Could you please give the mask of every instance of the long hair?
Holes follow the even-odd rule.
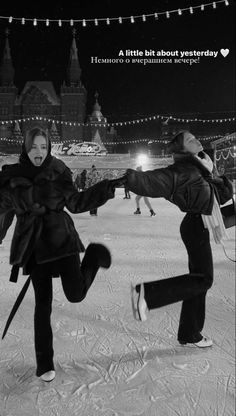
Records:
[[[49,139],[46,131],[39,127],[34,127],[36,128],[33,128],[27,132],[24,143],[24,146],[26,153],[30,153],[29,152],[31,149],[32,148],[35,137],[40,136],[44,137],[46,141],[47,151],[50,152],[51,148]]]

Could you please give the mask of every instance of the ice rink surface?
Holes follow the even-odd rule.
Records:
[[[135,208],[134,194],[130,200],[123,200],[123,189],[118,189],[115,198],[98,209],[98,217],[92,217],[87,213],[72,215],[77,229],[85,246],[91,242],[100,242],[110,247],[113,262],[110,270],[100,270],[85,300],[78,304],[70,304],[63,294],[60,279],[54,279],[54,293],[52,323],[54,334],[54,342],[56,377],[52,383],[46,383],[35,377],[35,363],[33,335],[34,293],[31,285],[12,323],[4,340],[0,340],[0,416],[235,416],[235,264],[227,260],[221,247],[212,242],[215,271],[214,283],[207,296],[207,310],[204,334],[213,338],[214,346],[206,350],[179,346],[176,337],[181,303],[177,303],[150,312],[148,321],[141,323],[133,319],[130,297],[130,284],[173,276],[187,272],[187,256],[179,234],[179,226],[184,214],[176,207],[163,199],[150,199],[157,215],[152,217],[141,199],[141,216],[133,215]],[[9,248],[14,227],[13,223],[0,249],[0,322],[1,334],[12,306],[26,278],[20,274],[17,284],[10,282]],[[225,244],[228,253],[233,257],[235,245],[235,228],[229,230],[229,239]]]

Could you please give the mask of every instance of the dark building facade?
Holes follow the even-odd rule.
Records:
[[[4,146],[14,153],[14,149],[29,129],[36,124],[49,131],[51,138],[54,142],[67,142],[69,141],[79,143],[86,141],[93,142],[101,142],[114,141],[116,137],[116,131],[107,127],[107,120],[101,112],[101,108],[98,102],[98,93],[95,94],[95,104],[91,115],[86,115],[87,92],[81,81],[81,69],[78,58],[78,54],[74,32],[70,52],[70,58],[67,67],[67,72],[65,81],[61,86],[59,95],[58,96],[52,81],[28,81],[19,95],[18,89],[14,84],[14,68],[12,62],[11,51],[7,32],[2,61],[0,67],[0,152]]]

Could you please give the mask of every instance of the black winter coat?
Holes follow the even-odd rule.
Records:
[[[114,189],[109,180],[104,180],[83,192],[78,192],[73,184],[71,172],[62,161],[53,157],[48,167],[47,167],[32,180],[24,177],[13,177],[10,173],[12,168],[11,165],[5,166],[4,173],[4,179],[0,179],[0,216],[2,215],[2,221],[0,217],[0,226],[12,222],[3,218],[11,217],[11,213],[15,213],[17,220],[11,246],[10,259],[10,264],[21,266],[25,265],[33,252],[37,263],[43,263],[56,260],[76,253],[84,251],[84,247],[74,226],[73,220],[65,210],[65,208],[72,213],[79,213],[91,210],[102,205],[109,199],[114,197]],[[6,233],[6,228],[2,233],[4,237]],[[9,180],[6,173],[9,172]]]
[[[215,180],[209,172],[194,156],[186,155],[175,161],[175,163],[167,167],[143,172],[130,169],[127,172],[127,183],[130,190],[139,195],[150,197],[163,197],[179,207],[181,211],[185,212],[210,215],[212,212],[215,188]],[[219,178],[216,180],[221,183],[223,188],[223,179]]]

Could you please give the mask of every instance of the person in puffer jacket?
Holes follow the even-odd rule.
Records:
[[[219,206],[219,196],[215,184],[221,183],[223,193],[227,192],[224,198],[229,200],[232,196],[231,191],[226,189],[223,184],[223,179],[219,177],[214,180],[213,171],[213,163],[208,155],[204,151],[201,144],[190,131],[181,131],[174,137],[169,146],[169,151],[173,153],[174,163],[168,167],[143,172],[131,169],[127,169],[127,184],[130,190],[139,195],[156,198],[161,197],[175,204],[186,214],[180,226],[180,234],[188,255],[189,273],[165,279],[141,283],[135,286],[131,285],[131,298],[134,317],[138,320],[145,321],[149,310],[177,302],[182,301],[182,306],[178,331],[178,340],[181,345],[189,345],[203,348],[212,346],[213,342],[202,334],[205,320],[206,295],[213,282],[213,265],[209,231],[212,230],[216,243],[225,237],[225,230]]]
[[[32,281],[35,294],[35,302],[34,325],[36,361],[37,365],[36,375],[46,381],[52,381],[55,376],[53,357],[53,337],[50,319],[52,304],[52,277],[60,277],[65,295],[70,302],[81,302],[85,297],[94,279],[99,268],[109,268],[111,264],[111,257],[109,249],[102,244],[94,243],[89,244],[86,250],[75,228],[73,221],[68,212],[79,213],[88,211],[104,204],[110,199],[114,198],[116,183],[120,186],[119,180],[115,181],[104,180],[84,191],[78,192],[72,181],[72,175],[70,169],[60,160],[51,155],[51,143],[45,131],[38,127],[29,131],[26,136],[18,163],[13,165],[5,165],[0,173],[0,228],[0,239],[4,238],[8,229],[16,215],[16,223],[11,245],[10,256],[10,262],[12,269],[10,280],[16,282],[19,268],[23,267],[23,274],[29,274],[28,283]],[[82,262],[79,255],[85,252]]]

